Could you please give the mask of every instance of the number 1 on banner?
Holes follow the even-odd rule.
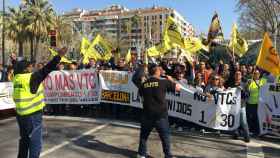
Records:
[[[207,122],[205,122],[205,111],[201,111],[200,114],[201,112],[201,120],[199,120],[200,123],[207,124]]]

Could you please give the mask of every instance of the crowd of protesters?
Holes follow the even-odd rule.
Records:
[[[249,142],[250,134],[251,132],[255,136],[259,136],[259,129],[257,112],[259,89],[267,82],[274,82],[275,79],[268,73],[260,69],[253,65],[241,65],[233,59],[230,61],[221,61],[213,67],[207,60],[202,61],[184,62],[179,62],[175,59],[160,59],[160,61],[154,61],[162,67],[162,76],[167,75],[171,76],[184,87],[194,88],[204,94],[210,97],[216,92],[225,90],[229,88],[239,88],[243,91],[241,97],[242,99],[240,115],[240,128],[234,132],[234,137],[236,140],[241,132],[246,142]],[[117,104],[101,103],[103,106],[95,105],[49,105],[46,109],[46,113],[50,115],[68,115],[75,116],[106,117],[113,117],[119,119],[132,119],[138,121],[141,110],[132,107],[116,105]],[[113,58],[108,62],[95,61],[94,59],[89,59],[89,64],[82,64],[82,62],[61,63],[57,66],[57,70],[73,70],[88,69],[105,70],[128,71],[136,72],[140,69],[146,67],[148,70],[149,64],[145,65],[141,60],[136,60],[135,54],[132,58],[132,62],[127,64],[124,58],[116,59]],[[182,131],[188,129],[193,129],[204,130],[203,128],[181,119],[171,118],[170,120],[173,128]],[[4,68],[0,64],[0,82],[10,82],[13,78],[13,72],[14,70],[12,66],[8,66]],[[40,63],[34,64],[30,63],[35,69],[35,71],[42,68],[46,63]]]

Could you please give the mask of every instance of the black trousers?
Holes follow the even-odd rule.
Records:
[[[154,127],[156,129],[159,134],[162,144],[163,151],[165,155],[165,158],[171,158],[170,141],[170,132],[169,127],[168,116],[166,116],[166,117],[158,119],[149,119],[146,117],[142,117],[141,127],[140,136],[140,140],[139,144],[138,153],[139,155],[147,157],[147,141],[150,134]]]
[[[249,131],[253,133],[255,135],[259,135],[260,131],[259,126],[258,111],[258,105],[256,104],[247,104],[246,109],[247,120],[248,122],[249,127]]]

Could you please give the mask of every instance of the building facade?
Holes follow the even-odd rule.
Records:
[[[77,31],[81,32],[82,36],[87,36],[91,39],[93,37],[97,34],[100,33],[112,42],[115,47],[120,47],[123,53],[130,48],[135,48],[140,51],[147,47],[160,42],[163,36],[163,32],[165,23],[168,16],[172,16],[177,22],[181,28],[181,32],[184,37],[190,36],[194,36],[195,32],[193,26],[185,20],[183,16],[181,15],[175,10],[171,8],[161,7],[142,8],[130,10],[122,6],[118,5],[113,5],[109,7],[101,10],[88,10],[76,9],[70,12],[64,13],[64,17],[65,16],[69,18],[73,21],[73,31]]]

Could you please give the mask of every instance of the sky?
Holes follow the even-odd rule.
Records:
[[[236,3],[236,0],[49,0],[53,5],[56,10],[60,13],[66,12],[71,10],[75,8],[88,9],[102,9],[111,5],[112,4],[119,4],[124,6],[130,9],[139,8],[151,7],[155,5],[157,6],[170,7],[176,9],[180,14],[184,16],[187,21],[192,24],[197,32],[203,32],[207,34],[210,23],[212,17],[215,11],[217,12],[220,18],[224,34],[227,39],[230,35],[231,29],[233,23],[238,21],[238,14],[235,7]],[[21,0],[6,0],[7,6],[18,6]]]

